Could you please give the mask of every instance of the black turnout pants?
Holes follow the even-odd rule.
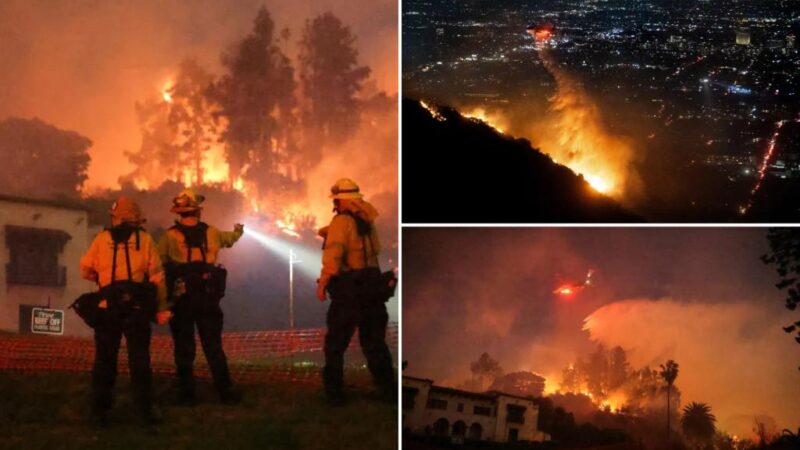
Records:
[[[173,316],[169,323],[174,343],[174,355],[178,381],[181,389],[186,393],[193,394],[195,389],[195,381],[193,373],[193,367],[196,354],[195,335],[195,325],[199,336],[202,348],[210,369],[216,389],[221,392],[231,388],[232,383],[222,343],[223,313],[219,305],[218,301],[208,298],[203,294],[186,294],[173,309]]]
[[[106,311],[104,316],[95,328],[94,336],[96,352],[92,374],[93,408],[96,413],[101,413],[109,410],[113,403],[113,390],[117,373],[117,361],[122,335],[126,338],[129,365],[135,403],[142,412],[148,412],[152,405],[151,389],[152,383],[152,376],[150,360],[151,325],[143,313],[135,311],[111,313]]]
[[[324,345],[325,361],[323,376],[326,393],[333,396],[342,395],[343,381],[344,354],[354,333],[358,329],[361,348],[367,360],[368,367],[375,383],[382,390],[391,391],[396,386],[391,354],[385,341],[385,334],[388,321],[388,316],[384,302],[365,295],[355,286],[331,292],[331,302],[327,315],[327,332]]]

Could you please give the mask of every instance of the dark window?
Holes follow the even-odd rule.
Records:
[[[415,388],[403,387],[402,394],[402,409],[414,409],[415,402],[415,398],[419,390]]]
[[[482,426],[478,423],[473,423],[470,427],[469,429],[468,436],[470,439],[481,439],[482,435]]]
[[[515,428],[510,428],[509,431],[508,441],[510,442],[514,442],[518,441],[518,432],[519,430]]]
[[[448,402],[445,400],[433,398],[429,398],[427,402],[427,408],[430,409],[446,410]]]
[[[434,423],[433,430],[433,434],[439,436],[445,436],[449,435],[450,426],[449,425],[449,421],[444,418],[440,418]]]
[[[473,412],[476,415],[491,416],[491,409],[492,408],[488,407],[475,406]]]
[[[66,267],[58,265],[58,256],[63,250],[66,243],[71,237],[66,232],[59,230],[24,227],[5,225],[5,237],[6,245],[9,250],[9,261],[6,266],[7,278],[7,283],[13,285],[66,286]]]
[[[464,410],[464,405],[463,403],[459,403],[457,407],[457,411],[459,412],[463,412]]]
[[[525,424],[524,415],[526,409],[525,407],[517,405],[507,405],[507,422],[512,423],[521,424]]]

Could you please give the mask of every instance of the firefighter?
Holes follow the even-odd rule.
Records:
[[[170,299],[174,302],[172,308],[173,316],[169,323],[174,343],[174,357],[176,366],[179,403],[193,405],[196,399],[193,366],[196,352],[195,339],[195,325],[200,338],[201,345],[210,369],[215,387],[222,403],[239,403],[241,396],[232,383],[222,343],[223,313],[219,303],[224,294],[227,271],[217,264],[219,249],[232,247],[244,233],[244,225],[236,224],[233,232],[224,232],[201,221],[201,214],[204,197],[191,189],[185,189],[173,201],[171,212],[178,214],[178,220],[161,238],[158,247],[167,275],[167,287]]]
[[[95,359],[92,374],[92,411],[99,426],[108,425],[108,414],[113,404],[113,389],[117,372],[117,359],[122,335],[126,338],[129,365],[135,402],[145,423],[150,425],[162,422],[160,415],[154,408],[152,402],[152,374],[150,362],[151,319],[155,319],[159,324],[165,324],[170,316],[166,303],[166,290],[161,262],[153,238],[141,227],[144,222],[139,207],[132,199],[122,196],[115,201],[110,210],[112,226],[96,236],[87,252],[80,260],[80,270],[83,277],[97,283],[100,289],[94,297],[98,300],[92,306],[96,320],[92,323],[94,329]]]
[[[335,215],[329,226],[319,231],[324,238],[321,275],[318,281],[316,295],[321,302],[326,300],[326,293],[330,294],[331,302],[327,315],[327,332],[324,345],[325,361],[323,380],[328,401],[335,406],[344,403],[343,380],[344,354],[354,333],[358,328],[361,347],[367,360],[369,369],[382,397],[392,399],[396,393],[396,383],[390,351],[385,341],[385,334],[388,318],[385,302],[389,297],[382,298],[370,288],[380,276],[378,260],[380,244],[374,221],[379,212],[369,203],[364,201],[358,185],[350,179],[340,179],[331,189]]]

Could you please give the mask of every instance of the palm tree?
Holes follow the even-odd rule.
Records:
[[[670,439],[670,432],[671,428],[670,423],[670,394],[674,382],[678,375],[678,364],[673,360],[669,360],[664,364],[660,364],[661,370],[659,373],[662,378],[666,381],[667,385],[667,443]]]
[[[693,402],[683,407],[683,414],[681,418],[681,425],[683,433],[690,441],[694,443],[696,448],[701,448],[706,444],[710,443],[713,438],[716,431],[715,424],[716,420],[715,416],[711,413],[711,407],[704,403]]]

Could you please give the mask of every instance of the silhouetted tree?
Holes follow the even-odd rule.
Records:
[[[694,445],[698,449],[703,448],[711,443],[714,437],[716,430],[715,424],[716,418],[711,412],[711,407],[704,403],[691,402],[683,408],[683,414],[680,420],[683,433]]]
[[[88,177],[86,172],[90,161],[88,150],[92,143],[89,139],[73,131],[63,130],[37,119],[8,118],[0,122],[0,191],[8,194],[32,196],[43,198],[70,197],[78,197],[83,184]]]
[[[769,444],[778,438],[779,435],[775,419],[767,415],[760,414],[753,417],[753,432],[758,439],[758,444],[759,448],[764,448]]]
[[[480,355],[478,359],[470,364],[470,370],[474,376],[480,380],[481,385],[485,385],[485,381],[489,380],[490,383],[503,374],[503,370],[498,361],[492,358],[488,353],[485,352]]]
[[[359,124],[359,103],[357,96],[370,72],[368,67],[358,65],[358,53],[354,46],[355,38],[348,27],[329,11],[311,20],[306,21],[300,48],[299,67],[301,86],[305,99],[303,117],[306,127],[314,131],[322,142],[341,142],[352,134]]]
[[[669,360],[664,364],[660,364],[661,370],[658,374],[664,379],[667,384],[667,441],[669,442],[671,432],[670,417],[670,393],[675,380],[678,376],[679,368],[678,364],[673,360]]]
[[[608,386],[610,390],[614,390],[620,388],[626,381],[628,379],[630,368],[625,351],[620,347],[618,346],[611,349],[609,357],[608,376]]]
[[[294,112],[296,106],[294,72],[290,62],[277,43],[274,23],[267,9],[263,7],[258,11],[251,34],[222,54],[222,64],[227,72],[209,89],[208,96],[220,105],[216,115],[227,122],[227,127],[223,134],[232,179],[241,175],[246,167],[244,177],[256,183],[260,188],[278,190],[297,187],[297,176],[286,171],[286,164],[296,150],[293,132],[296,123]]]
[[[791,311],[795,311],[800,303],[800,228],[770,228],[767,234],[771,252],[762,256],[762,261],[767,264],[774,264],[781,279],[775,286],[780,290],[786,290],[785,307]],[[786,333],[795,333],[795,340],[800,344],[800,320],[783,328]]]

